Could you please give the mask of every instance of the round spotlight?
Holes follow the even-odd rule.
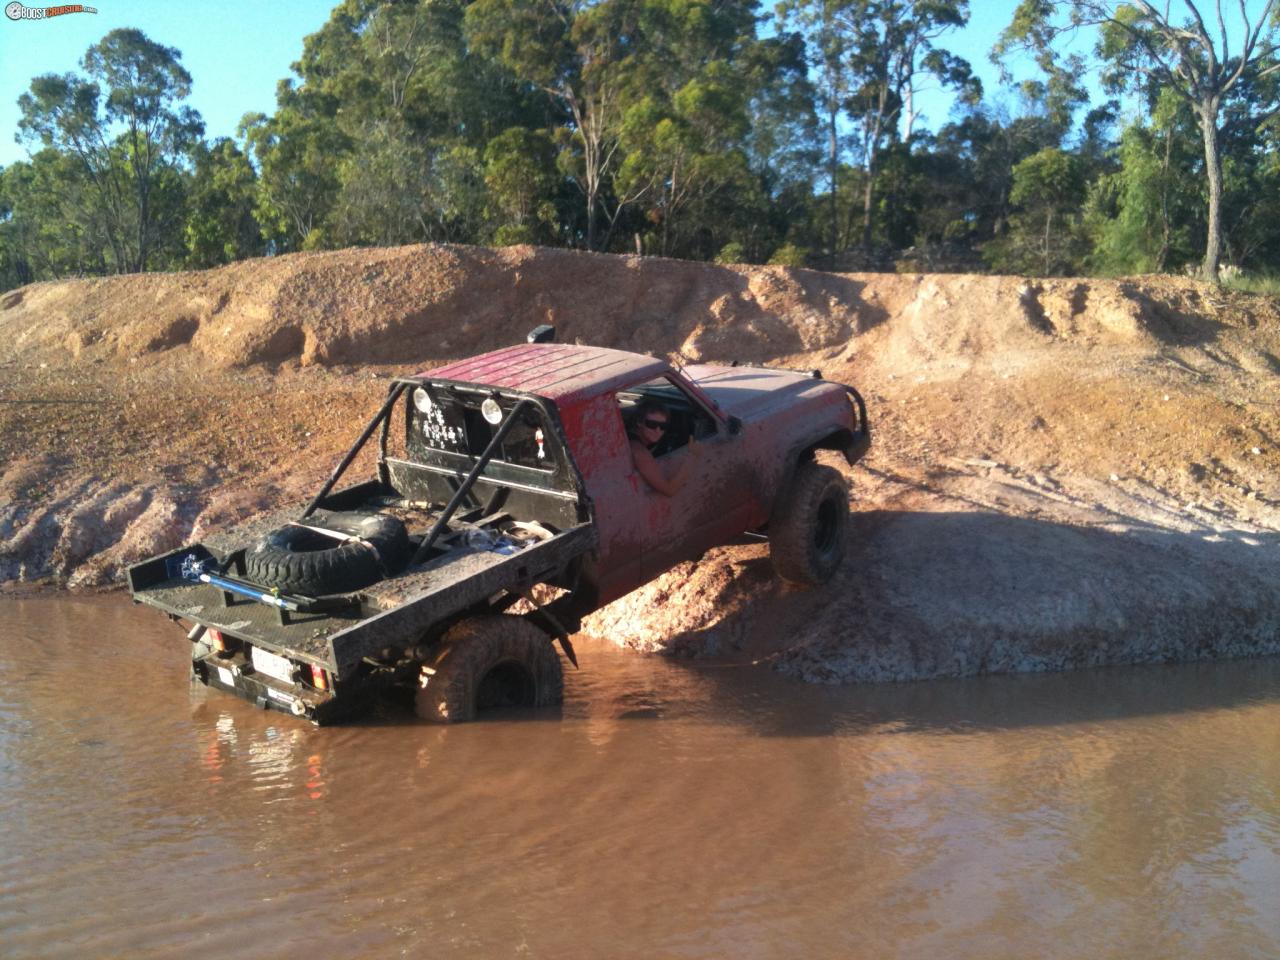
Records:
[[[491,397],[484,400],[480,408],[482,415],[487,422],[493,425],[497,425],[501,422],[503,415],[501,408],[495,399]]]
[[[416,409],[422,413],[427,413],[431,411],[433,403],[430,396],[424,388],[418,386],[413,393],[413,399]]]

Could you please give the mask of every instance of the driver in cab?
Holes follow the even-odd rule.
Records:
[[[637,472],[653,490],[667,497],[674,496],[686,485],[702,455],[703,449],[691,435],[687,445],[687,454],[674,469],[669,471],[657,460],[652,451],[665,437],[670,426],[670,414],[666,407],[656,400],[646,399],[637,405],[628,434],[633,463]]]

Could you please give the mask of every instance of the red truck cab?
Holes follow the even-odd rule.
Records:
[[[588,574],[595,591],[594,604],[601,605],[628,593],[678,563],[768,524],[780,492],[797,466],[820,448],[839,450],[853,465],[870,445],[864,406],[855,391],[810,374],[751,366],[695,365],[680,370],[657,358],[600,347],[537,343],[512,346],[422,373],[425,379],[484,384],[543,397],[555,405],[567,444],[591,504],[599,549]],[[692,476],[673,497],[649,488],[633,464],[627,429],[627,413],[646,397],[664,404],[672,420],[670,435],[655,455],[667,469],[677,469],[692,436],[705,446]]]

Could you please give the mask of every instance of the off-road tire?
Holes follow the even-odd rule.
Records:
[[[808,461],[799,465],[788,488],[783,492],[768,526],[771,559],[776,573],[783,579],[803,586],[818,586],[828,581],[843,560],[848,522],[848,490],[842,474],[831,467]]]
[[[401,569],[407,561],[410,547],[407,531],[402,521],[388,515],[347,512],[326,512],[307,519],[309,525],[361,538],[374,548],[353,540],[343,542],[300,526],[286,526],[273,531],[245,552],[246,578],[259,585],[276,588],[285,593],[316,596],[354,591],[368,586]]]
[[[415,697],[415,711],[421,719],[445,723],[472,721],[478,712],[492,706],[543,707],[557,705],[563,701],[563,675],[560,660],[550,637],[529,621],[515,616],[485,615],[461,621],[445,632],[439,651],[427,665],[434,673],[423,671]]]

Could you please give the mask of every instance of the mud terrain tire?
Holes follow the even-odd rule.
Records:
[[[361,538],[375,549],[356,541],[340,541],[301,526],[289,525],[271,532],[247,551],[245,557],[247,578],[257,584],[278,588],[281,592],[311,596],[320,596],[357,590],[370,585],[399,570],[407,560],[410,546],[406,528],[400,520],[386,515],[335,512],[315,515],[307,521],[309,525]]]
[[[563,676],[560,660],[549,636],[528,621],[515,616],[491,615],[463,620],[444,634],[441,650],[428,665],[436,672],[422,675],[415,697],[415,711],[421,719],[452,724],[473,720],[479,710],[501,706],[541,707],[561,704],[563,697]]]
[[[782,494],[769,525],[770,555],[775,571],[782,579],[805,586],[817,586],[828,581],[843,560],[848,519],[848,491],[843,477],[836,469],[809,461],[799,465],[788,489]]]

